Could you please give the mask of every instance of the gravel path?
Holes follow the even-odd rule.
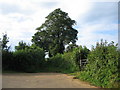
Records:
[[[81,81],[77,79],[73,79],[73,76],[70,76],[66,74],[56,73],[4,73],[2,76],[2,88],[97,88],[97,87],[89,85],[88,83]]]

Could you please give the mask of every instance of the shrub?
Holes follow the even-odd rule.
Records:
[[[65,52],[63,56],[64,60],[68,63],[66,64],[63,63],[64,67],[66,67],[66,70],[67,68],[70,72],[74,72],[79,70],[79,67],[77,63],[76,65],[76,54],[75,54],[72,52],[67,52],[66,54]]]
[[[2,50],[2,69],[5,70],[12,69],[12,66],[11,66],[13,58],[13,52],[11,52],[7,50]]]
[[[32,72],[37,72],[39,68],[40,69],[42,67],[45,61],[44,59],[45,55],[45,52],[40,48],[36,46],[29,46],[31,47],[20,50],[16,51],[13,53],[14,57],[14,65],[13,65],[15,70],[19,71]]]
[[[118,76],[118,58],[119,54],[118,53],[117,48],[114,44],[113,42],[109,44],[107,44],[106,40],[105,42],[101,41],[101,43],[97,43],[96,47],[94,48],[93,48],[88,57],[88,61],[89,60],[87,65],[86,66],[85,70],[81,72],[79,78],[84,79],[82,80],[86,80],[90,82],[95,85],[107,88],[119,87],[116,85],[119,83],[120,79]]]
[[[47,65],[54,67],[60,67],[60,65],[64,60],[63,59],[63,55],[62,54],[58,54],[54,56],[50,58],[49,58],[48,62],[49,64]]]
[[[83,70],[84,66],[85,65],[80,65],[80,61],[84,59],[87,59],[87,57],[89,53],[90,50],[86,48],[88,47],[84,46],[84,47],[81,46],[78,47],[73,49],[72,54],[73,52],[73,59],[74,59],[76,63],[79,67],[80,70]]]
[[[30,46],[25,43],[26,42],[20,41],[18,44],[18,46],[15,46],[15,50],[21,50],[26,48]]]
[[[55,70],[53,71],[60,72],[66,73],[75,71],[76,67],[75,63],[76,62],[72,61],[72,56],[71,58],[72,54],[73,53],[67,53],[63,54],[58,54],[50,58],[47,63],[48,66],[46,66],[51,68],[51,67]]]
[[[72,48],[74,49],[68,52],[63,53],[65,54],[58,54],[50,58],[49,59],[47,62],[47,66],[48,64],[50,68],[51,67],[56,68],[56,71],[67,72],[74,72],[80,70],[81,68],[79,64],[80,60],[80,58],[83,59],[87,58],[87,56],[89,52],[89,50],[84,46],[85,47],[79,46],[81,47]]]

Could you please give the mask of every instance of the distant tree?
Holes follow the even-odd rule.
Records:
[[[32,39],[32,42],[41,48],[42,48],[47,52],[49,52],[49,56],[52,56],[57,54],[58,53],[63,53],[65,49],[65,45],[66,45],[70,43],[75,44],[77,39],[77,35],[78,31],[72,27],[75,23],[75,20],[72,20],[68,15],[68,13],[64,12],[59,8],[57,9],[56,9],[47,16],[46,19],[45,23],[44,23],[39,27],[36,29],[37,31],[34,35]]]
[[[2,56],[2,70],[4,70],[9,69],[13,59],[13,54],[10,50],[10,46],[7,45],[9,41],[9,37],[8,39],[7,34],[3,34],[3,36],[0,42],[0,46],[1,44],[0,48],[2,53],[0,53],[0,56]]]
[[[1,42],[2,50],[9,50],[10,46],[7,46],[8,41],[9,43],[9,37],[8,39],[7,34],[3,34],[3,37]]]
[[[15,50],[21,50],[26,48],[27,47],[29,46],[25,43],[26,42],[20,41],[18,44],[18,46],[15,46]]]

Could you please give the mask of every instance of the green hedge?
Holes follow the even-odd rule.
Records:
[[[60,54],[56,54],[58,55],[51,57],[47,62],[48,67],[47,65],[48,69],[50,66],[50,68],[54,68],[55,70],[53,71],[67,73],[76,71],[77,69],[78,71],[78,68],[76,64],[74,59],[73,58],[73,53],[69,52],[68,53]]]
[[[4,70],[8,69],[12,69],[13,57],[13,52],[7,51],[8,50],[3,50],[2,53],[2,69]]]
[[[57,55],[52,57],[48,60],[46,65],[48,65],[48,66],[45,67],[48,67],[49,66],[49,68],[54,67],[52,68],[56,68],[56,71],[67,72],[73,72],[81,70],[81,67],[79,65],[80,58],[83,59],[87,58],[87,56],[89,52],[89,50],[84,46],[85,47],[80,46],[75,48],[71,51],[67,52],[66,52],[63,54],[57,54]]]
[[[86,66],[85,70],[81,72],[80,73],[79,79],[80,77],[80,79],[88,81],[97,86],[103,87],[105,88],[109,88],[118,87],[118,85],[120,82],[120,78],[117,76],[119,75],[118,62],[119,58],[118,60],[120,54],[113,42],[109,44],[106,43],[108,42],[105,42],[101,41],[101,43],[97,43],[96,47],[94,48],[93,48],[88,57],[88,64]]]
[[[84,59],[88,59],[87,58],[90,51],[86,46],[82,46],[84,47],[80,46],[78,47],[73,49],[72,54],[73,52],[73,58],[75,61],[77,66],[78,64],[79,68],[80,71],[84,69],[84,65],[81,65],[80,67],[80,60]]]
[[[37,47],[32,47],[32,46],[29,48],[27,48],[23,50],[19,50],[13,53],[15,62],[14,67],[17,71],[18,70],[28,72],[37,72],[43,65],[45,61],[44,59],[45,55],[45,53],[41,48]]]
[[[40,70],[43,66],[45,62],[45,52],[43,51],[44,50],[36,46],[30,46],[30,47],[20,50],[18,50],[14,52],[3,52],[3,57],[2,62],[3,60],[3,66],[5,69],[6,70],[12,70],[26,72],[35,72],[39,71],[39,68]]]

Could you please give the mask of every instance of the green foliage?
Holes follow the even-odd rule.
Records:
[[[12,58],[13,60],[13,54],[10,50],[9,52],[10,46],[7,46],[8,41],[9,43],[9,37],[8,39],[7,34],[3,34],[3,37],[1,41],[0,42],[0,51],[2,51],[2,69],[6,69],[11,68],[11,64],[10,66],[11,62]]]
[[[59,54],[58,54],[52,57],[47,61],[47,65],[50,65],[47,67],[51,67],[56,69],[56,72],[63,72],[64,73],[73,72],[77,70],[78,70],[78,68],[76,64],[74,59],[73,58],[73,53],[71,52],[67,52],[69,53]]]
[[[26,49],[19,50],[13,53],[14,57],[15,62],[14,60],[15,65],[14,63],[14,69],[19,71],[32,72],[37,72],[39,68],[40,69],[42,67],[45,61],[44,60],[45,55],[44,51],[40,48],[36,46],[32,45],[34,46],[30,46],[29,48],[24,48]]]
[[[80,69],[81,71],[81,67],[79,65],[80,58],[84,59],[88,57],[87,56],[89,52],[89,50],[84,46],[85,47],[79,46],[81,47],[74,48],[72,51],[66,52],[63,54],[58,54],[52,57],[48,60],[48,64],[46,65],[50,65],[48,66],[56,68],[59,70],[61,69],[61,72],[64,72],[62,71],[67,72],[74,72],[79,70]]]
[[[76,65],[76,57],[75,53],[71,52],[66,52],[66,54],[65,52],[63,56],[66,61],[68,61],[68,66],[69,64],[68,70],[69,68],[71,72],[74,72],[79,70],[79,67],[77,63]],[[63,65],[64,65],[64,64],[63,63]]]
[[[66,52],[73,51],[73,49],[78,47],[78,45],[74,44],[69,44],[66,49]]]
[[[2,50],[4,50],[8,51],[10,47],[7,46],[8,41],[9,43],[9,37],[8,39],[7,34],[3,34],[2,43]]]
[[[11,66],[13,62],[13,52],[8,51],[4,50],[2,52],[2,68],[3,70],[12,69],[12,66]]]
[[[18,46],[15,46],[15,50],[21,50],[27,48],[29,46],[24,42],[22,41],[18,43]]]
[[[3,63],[3,69],[6,70],[22,71],[23,72],[35,72],[39,71],[39,68],[40,70],[43,66],[45,62],[45,52],[43,51],[44,50],[34,45],[33,45],[31,46],[30,46],[26,48],[18,50],[14,52],[3,51],[2,59]]]
[[[89,53],[90,50],[85,46],[81,47],[83,46],[79,46],[79,47],[73,49],[73,51],[72,51],[74,55],[74,57],[73,57],[76,62],[76,63],[79,67],[79,68],[81,71],[84,67],[84,65],[81,65],[80,67],[80,61],[84,59],[87,59],[87,57]]]
[[[101,43],[97,43],[96,47],[94,48],[93,48],[88,57],[88,64],[87,64],[85,69],[83,70],[85,71],[80,72],[80,74],[79,78],[85,80],[89,81],[90,82],[95,85],[103,87],[108,88],[118,87],[118,85],[120,82],[120,78],[118,76],[119,72],[118,74],[118,56],[120,56],[120,54],[118,54],[117,48],[114,44],[113,42],[108,44],[107,44],[106,40],[104,43],[101,39]]]
[[[49,59],[47,62],[48,67],[47,65],[47,67],[56,68],[57,72],[59,72],[63,69],[61,67],[61,63],[65,62],[64,61],[63,56],[62,54],[57,54],[57,55],[50,58]]]
[[[77,33],[79,32],[72,27],[75,23],[75,22],[76,21],[72,20],[71,19],[68,15],[68,13],[64,12],[60,9],[58,9],[60,8],[56,9],[47,16],[46,19],[45,23],[44,23],[39,27],[35,30],[38,30],[34,35],[32,39],[32,42],[38,46],[42,48],[47,52],[49,52],[49,56],[53,56],[57,54],[58,53],[62,54],[64,52],[65,46],[66,45],[70,43],[74,43],[73,44],[75,43],[77,39]]]

